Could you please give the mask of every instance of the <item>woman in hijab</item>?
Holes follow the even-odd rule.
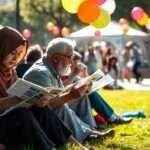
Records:
[[[26,145],[31,145],[35,149],[46,150],[50,150],[54,148],[62,145],[66,143],[67,139],[70,137],[71,133],[58,118],[56,114],[50,109],[46,106],[46,102],[48,102],[48,98],[42,95],[37,101],[35,105],[29,108],[17,108],[5,115],[0,117],[0,143],[5,145],[7,149],[21,150]],[[16,73],[14,70],[17,64],[23,59],[26,54],[28,46],[28,43],[19,32],[14,29],[10,27],[0,27],[0,113],[4,112],[5,110],[21,101],[22,100],[17,97],[7,94],[6,90],[15,82],[17,78]]]

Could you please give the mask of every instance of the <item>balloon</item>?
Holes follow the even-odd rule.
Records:
[[[125,36],[127,34],[129,30],[129,26],[126,24],[125,23],[122,27],[123,33]]]
[[[105,9],[107,12],[108,10],[108,12],[110,15],[114,12],[116,8],[116,4],[114,0],[107,0],[103,5],[102,3],[101,8]]]
[[[97,6],[96,2],[95,4],[93,0],[85,0],[85,1],[81,3],[78,9],[78,13],[77,14],[80,20],[85,23],[90,23],[97,19],[100,14],[100,9],[98,4]]]
[[[142,26],[145,26],[148,20],[148,16],[145,12],[144,15],[141,19],[137,20],[137,23]]]
[[[55,26],[54,25],[52,32],[52,33],[54,36],[58,36],[60,34],[60,30],[59,27]]]
[[[69,34],[69,29],[67,27],[63,27],[61,31],[61,35],[64,37],[67,37]]]
[[[91,25],[92,25],[97,28],[102,28],[106,27],[109,23],[111,19],[111,18],[107,11],[103,9],[101,9],[101,13],[98,18],[98,19],[91,23]]]
[[[132,19],[137,21],[137,20],[141,19],[144,15],[144,10],[140,7],[134,7],[131,12],[131,15]]]
[[[30,38],[32,34],[30,30],[28,29],[24,29],[22,34],[23,34],[24,37],[28,39],[29,38]]]
[[[96,4],[101,5],[107,1],[105,0],[95,0],[96,2]]]
[[[62,1],[62,5],[66,11],[68,11],[70,13],[77,13],[77,12],[79,5],[85,0],[60,0]]]
[[[48,31],[52,31],[54,26],[54,23],[50,22],[48,22],[47,25],[48,26],[46,26]]]
[[[121,26],[125,24],[129,24],[128,23],[127,19],[123,18],[120,18],[119,21],[119,23]]]
[[[148,30],[150,30],[150,17],[147,21],[146,25],[145,25]]]
[[[97,29],[94,33],[95,37],[100,37],[101,36],[101,32],[98,30]]]

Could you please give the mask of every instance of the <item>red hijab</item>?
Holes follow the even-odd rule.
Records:
[[[25,40],[23,36],[16,30],[14,28],[8,27],[0,27],[0,65],[1,65],[3,61],[6,57],[7,56],[18,47],[21,45],[25,45],[27,51],[28,44],[27,40]],[[13,83],[14,83],[17,77],[15,72],[14,69],[8,70],[2,69],[1,67],[0,72],[0,97],[4,97],[9,95],[6,92],[7,88]]]

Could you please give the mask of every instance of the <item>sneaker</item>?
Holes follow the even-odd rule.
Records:
[[[130,123],[133,119],[131,118],[122,117],[119,116],[114,120],[109,123],[120,124]]]
[[[115,133],[114,129],[109,129],[111,130],[108,130],[104,132],[100,132],[96,130],[92,130],[91,134],[85,139],[88,140],[88,141],[91,140],[101,140],[108,137],[114,137]]]

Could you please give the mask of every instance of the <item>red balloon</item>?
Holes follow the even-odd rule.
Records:
[[[28,39],[29,38],[30,38],[32,34],[30,30],[28,29],[24,29],[22,34],[23,34],[24,37]]]
[[[131,15],[132,19],[136,21],[140,19],[144,16],[144,10],[140,7],[134,7],[131,12]]]
[[[95,0],[96,2],[96,4],[101,5],[107,1],[105,0]]]
[[[100,37],[101,36],[101,32],[98,30],[97,29],[94,33],[94,34],[96,37]]]
[[[54,25],[52,32],[52,33],[54,36],[58,36],[60,34],[60,30],[59,27],[55,26]]]

